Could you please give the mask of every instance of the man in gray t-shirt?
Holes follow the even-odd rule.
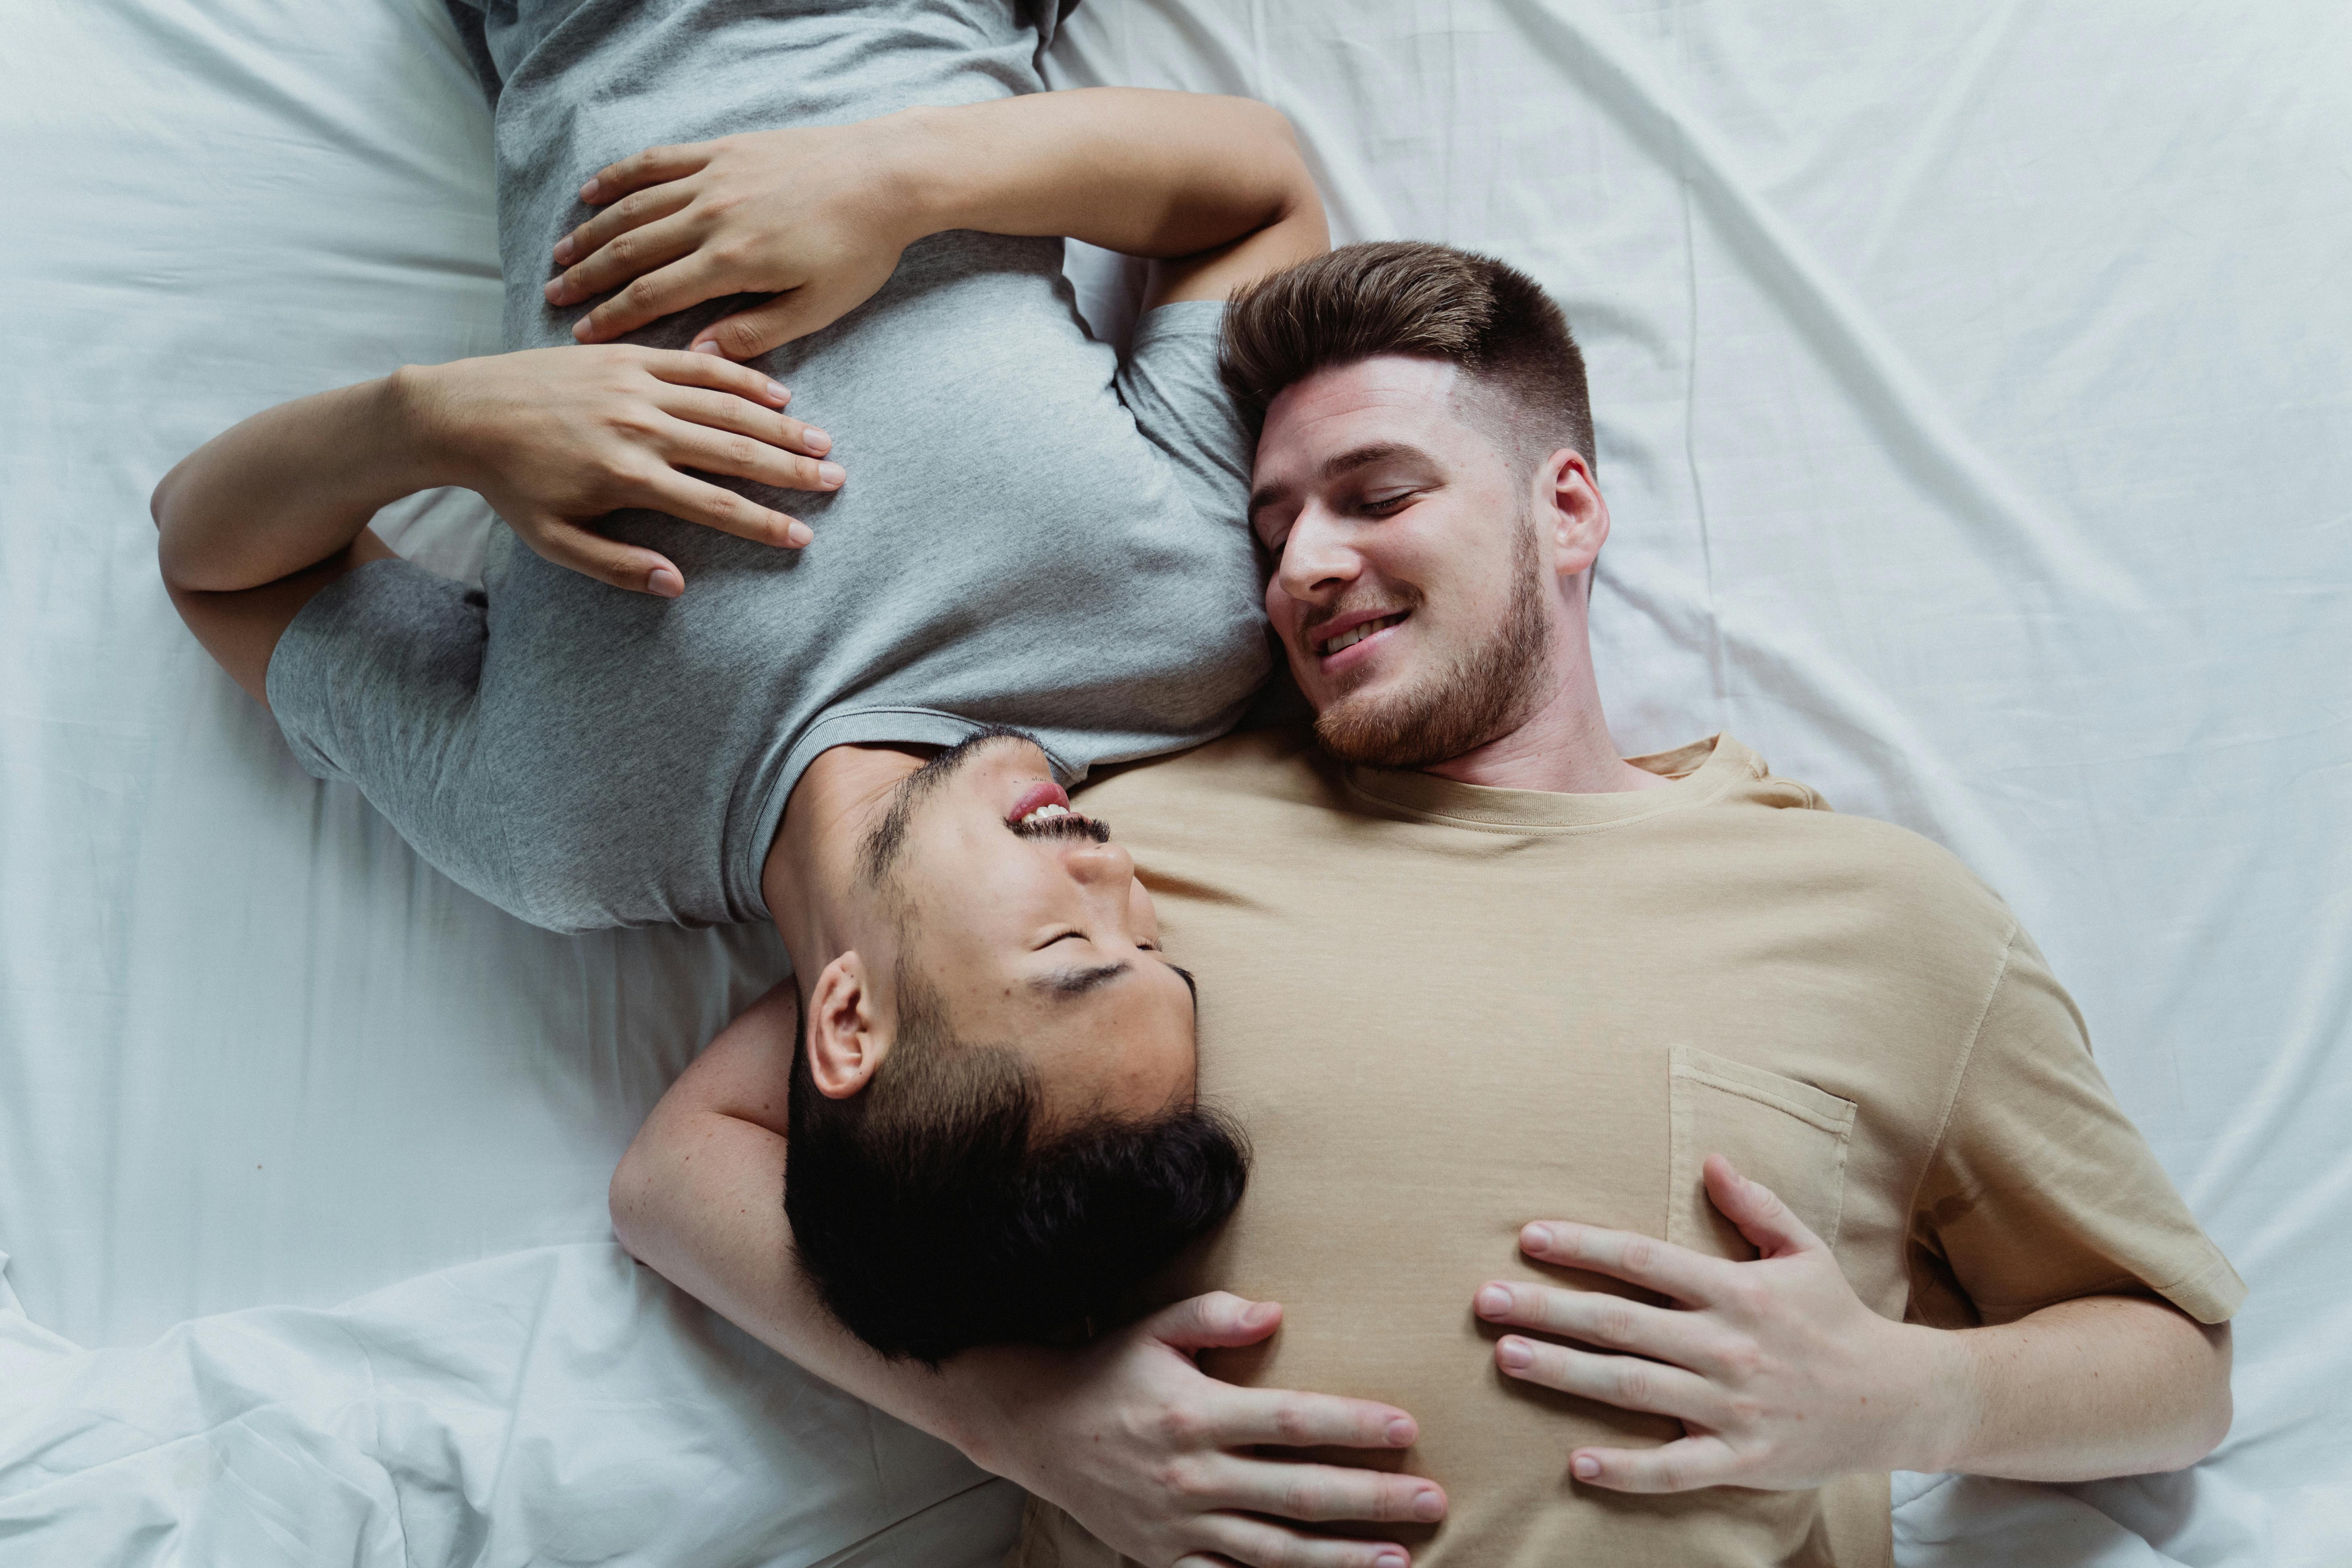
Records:
[[[273,714],[306,768],[355,784],[436,866],[513,913],[551,928],[772,919],[792,954],[807,1019],[793,1148],[851,1150],[869,1173],[950,1172],[896,1261],[864,1256],[877,1200],[852,1182],[831,1226],[866,1277],[823,1281],[838,1308],[891,1300],[970,1236],[963,1334],[996,1338],[1084,1309],[1229,1205],[1240,1166],[1224,1132],[1192,1107],[1190,980],[1159,957],[1150,905],[1123,852],[1061,794],[1093,763],[1177,749],[1230,725],[1266,662],[1244,506],[1246,440],[1213,367],[1224,294],[1323,245],[1321,211],[1280,118],[1244,101],[1129,92],[1034,93],[1040,34],[1001,3],[954,15],[916,0],[797,8],[546,1],[490,6],[473,36],[494,99],[511,354],[419,369],[257,415],[183,462],[156,492],[164,574],[191,627]],[[377,506],[445,482],[481,489],[504,518],[479,592],[396,560],[364,527]],[[1061,234],[1160,259],[1126,361],[1086,334],[1057,265]],[[1052,1236],[1014,1214],[1069,1210],[1031,1156],[1052,1144],[1123,1219]],[[877,1306],[867,1338],[920,1356],[953,1351],[938,1321],[896,1324]],[[842,435],[839,446],[786,414],[775,377]],[[626,285],[575,331],[554,308]],[[980,1152],[1010,1149],[990,1215]],[[712,336],[756,361],[681,353]],[[657,137],[724,138],[637,156]],[[824,1186],[794,1165],[795,1203]]]

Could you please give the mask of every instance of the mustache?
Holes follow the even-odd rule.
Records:
[[[1026,838],[1040,839],[1061,838],[1087,838],[1097,843],[1107,843],[1111,836],[1108,825],[1097,819],[1073,813],[1034,823],[1017,823],[1011,825],[1013,832]]]

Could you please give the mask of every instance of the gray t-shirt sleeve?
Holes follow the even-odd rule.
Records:
[[[296,758],[313,777],[352,783],[420,853],[462,885],[515,912],[551,924],[539,912],[519,908],[490,806],[498,795],[478,726],[478,689],[488,640],[484,594],[398,559],[363,564],[311,598],[282,634],[268,668],[266,689],[270,710]]]
[[[1118,374],[1117,388],[1141,432],[1168,463],[1186,500],[1205,519],[1240,521],[1245,518],[1254,442],[1239,412],[1217,374],[1217,350],[1226,306],[1219,300],[1167,303],[1149,312],[1139,321],[1129,352]]]

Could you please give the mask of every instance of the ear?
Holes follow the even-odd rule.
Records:
[[[890,1040],[879,1027],[861,955],[852,950],[836,957],[823,971],[810,992],[807,1047],[811,1074],[818,1090],[829,1098],[845,1099],[864,1090],[889,1050]]]
[[[1610,531],[1610,514],[1587,459],[1572,448],[1562,447],[1551,454],[1538,468],[1533,481],[1535,512],[1540,537],[1548,536],[1556,574],[1564,580],[1590,571]]]

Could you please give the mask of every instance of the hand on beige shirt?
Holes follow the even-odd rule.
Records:
[[[2186,1467],[2217,1445],[2230,1421],[2228,1329],[2202,1327],[2166,1303],[2143,1297],[2094,1296],[2056,1303],[2004,1326],[1953,1331],[1888,1321],[1862,1303],[1826,1246],[1771,1192],[1713,1154],[1704,1167],[1709,1197],[1760,1252],[1757,1260],[1733,1263],[1640,1235],[1554,1220],[1523,1229],[1521,1249],[1538,1261],[1616,1277],[1676,1303],[1654,1307],[1609,1293],[1491,1281],[1475,1294],[1477,1315],[1602,1350],[1504,1336],[1495,1352],[1504,1373],[1614,1406],[1678,1418],[1687,1435],[1655,1449],[1579,1448],[1570,1471],[1585,1483],[1632,1492],[1666,1492],[1724,1485],[1771,1489],[1811,1488],[1843,1473],[1907,1468],[2071,1481]]]
[[[1445,1515],[1446,1496],[1434,1483],[1414,1476],[1267,1458],[1261,1447],[1402,1448],[1417,1439],[1417,1425],[1396,1407],[1352,1398],[1226,1384],[1202,1373],[1192,1358],[1201,1350],[1258,1343],[1282,1321],[1279,1305],[1214,1292],[1189,1299],[1080,1351],[1004,1345],[967,1352],[947,1369],[963,1396],[983,1406],[973,1425],[994,1435],[966,1448],[978,1462],[1057,1501],[1122,1554],[1146,1563],[1202,1568],[1242,1563],[1258,1568],[1406,1568],[1409,1554],[1393,1543],[1310,1539],[1281,1521],[1435,1521]]]

